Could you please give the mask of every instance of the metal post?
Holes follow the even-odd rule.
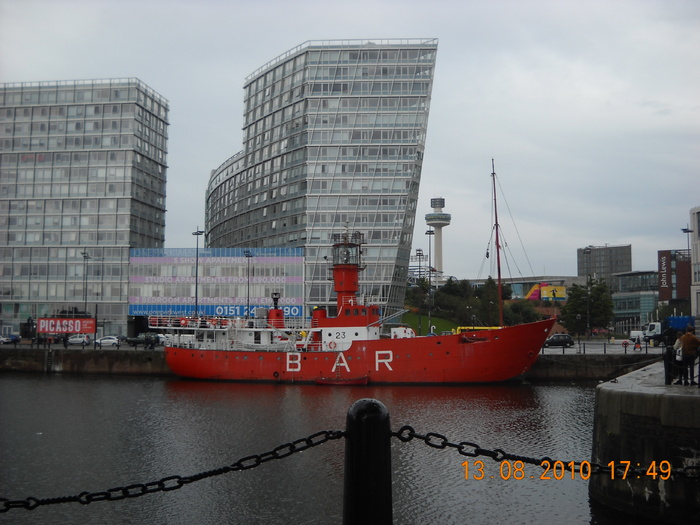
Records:
[[[389,525],[393,523],[391,458],[390,441],[390,420],[388,411],[382,403],[373,399],[362,399],[355,402],[350,408],[347,415],[346,430],[344,496],[343,525]]]
[[[247,261],[247,292],[246,313],[245,317],[247,321],[250,316],[250,266],[251,260],[253,256],[251,250],[245,250],[244,255]]]
[[[199,260],[198,251],[199,251],[198,246],[199,236],[203,235],[205,232],[197,227],[196,231],[192,232],[192,236],[196,236],[196,245],[195,268],[195,300],[193,316],[196,319],[197,327],[199,327],[199,320],[198,289],[198,264]]]
[[[87,283],[88,279],[87,278],[88,260],[92,258],[87,251],[83,251],[81,254],[84,260],[83,277],[83,284],[84,306],[84,315],[87,316]]]

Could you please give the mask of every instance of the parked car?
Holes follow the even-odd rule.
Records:
[[[120,342],[119,338],[116,336],[106,336],[99,338],[97,341],[97,345],[101,347],[106,346],[117,346],[121,343]]]
[[[135,337],[131,337],[126,339],[126,343],[131,346],[137,347],[140,346],[148,347],[149,346],[154,346],[159,343],[159,334],[152,332],[147,332],[145,333],[140,333]]]
[[[560,346],[565,348],[569,347],[573,347],[575,343],[573,339],[570,335],[566,334],[554,334],[545,341],[543,346],[546,348],[552,346]]]
[[[13,342],[11,338],[8,336],[0,336],[0,344],[9,344]]]
[[[68,337],[68,345],[81,345],[85,344],[86,345],[90,344],[90,339],[88,335],[84,334],[76,334]]]

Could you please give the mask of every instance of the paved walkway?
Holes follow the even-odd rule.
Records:
[[[669,385],[664,384],[664,362],[657,362],[598,385],[597,399],[604,405],[598,408],[607,414],[607,425],[614,434],[622,431],[623,414],[656,418],[661,425],[686,431],[691,428],[694,433],[700,430],[700,390],[699,386]]]

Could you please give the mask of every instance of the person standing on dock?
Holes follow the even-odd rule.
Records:
[[[677,384],[683,379],[685,385],[694,385],[696,384],[694,376],[694,365],[695,359],[700,348],[700,340],[694,334],[694,327],[688,326],[685,333],[681,339],[681,343],[683,355],[683,362],[682,375]],[[688,380],[688,375],[690,379],[690,384]],[[699,372],[699,380],[700,378],[700,370]]]
[[[664,370],[664,379],[666,385],[671,385],[674,377],[676,376],[675,353],[674,348],[674,344],[677,338],[676,335],[676,331],[670,327],[663,332],[663,342],[665,347],[665,351],[663,356]]]

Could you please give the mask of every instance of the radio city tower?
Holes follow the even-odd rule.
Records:
[[[451,219],[451,215],[442,211],[445,204],[445,198],[431,198],[431,207],[434,211],[425,215],[427,225],[434,229],[425,233],[429,235],[434,235],[435,239],[435,261],[434,265],[435,271],[438,275],[442,275],[443,270],[442,259],[442,227],[450,225]]]

